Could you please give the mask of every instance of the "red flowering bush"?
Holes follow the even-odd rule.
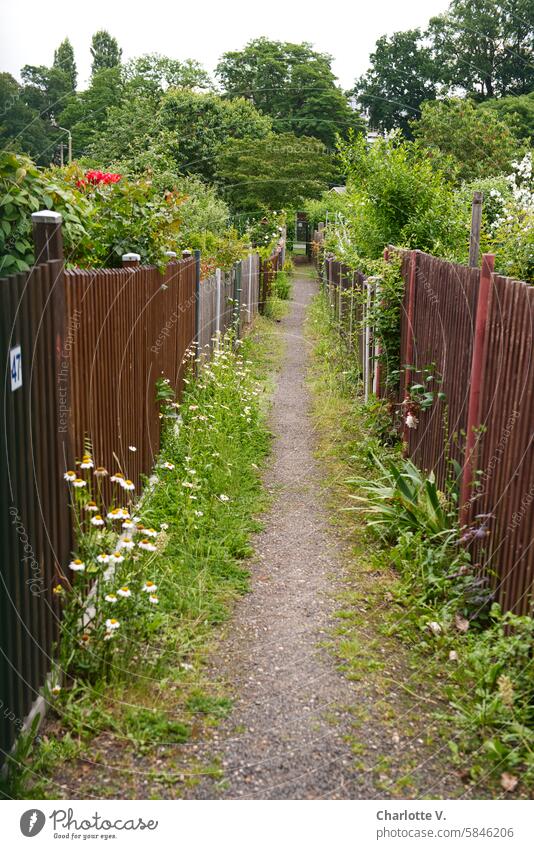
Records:
[[[90,186],[96,186],[102,184],[107,185],[119,182],[122,176],[121,174],[109,172],[103,172],[99,170],[88,170],[85,175],[85,177],[77,180],[75,185],[80,189],[84,189]]]

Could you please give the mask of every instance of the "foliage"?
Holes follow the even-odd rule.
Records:
[[[433,159],[442,170],[449,171],[450,177],[459,181],[507,173],[518,148],[518,142],[508,125],[499,119],[495,112],[478,110],[471,101],[457,98],[422,104],[421,118],[411,124],[414,135],[431,154]]]
[[[435,99],[437,91],[438,70],[429,47],[425,45],[420,29],[414,29],[395,33],[391,37],[383,36],[378,39],[374,51],[370,56],[371,68],[356,82],[354,92],[369,118],[370,126],[374,129],[385,131],[400,127],[406,135],[411,135],[410,122],[419,116],[421,102]]]
[[[485,100],[477,107],[482,114],[493,113],[503,122],[507,124],[516,137],[521,140],[525,139],[534,145],[534,90],[526,94],[514,96],[513,95]]]
[[[297,209],[306,198],[321,196],[333,171],[331,161],[322,143],[314,138],[298,137],[291,133],[277,134],[272,133],[260,139],[228,139],[217,160],[217,177],[223,186],[225,194],[234,208],[255,214],[264,210],[292,207]]]
[[[65,72],[69,80],[70,87],[72,92],[76,92],[77,76],[77,72],[73,47],[69,39],[65,38],[54,52],[54,59],[53,66],[60,69]]]
[[[349,201],[346,193],[338,193],[328,190],[323,193],[320,198],[314,199],[307,199],[303,205],[303,209],[307,215],[309,224],[316,230],[320,222],[325,224],[328,219],[335,218],[337,213],[341,213],[345,217],[347,214],[349,206]]]
[[[428,36],[432,41],[434,55],[442,73],[444,82],[453,90],[460,88],[484,98],[526,93],[532,90],[534,83],[534,69],[531,61],[534,42],[533,9],[531,0],[484,0],[474,3],[469,0],[452,0],[448,11],[430,20]]]
[[[340,144],[340,156],[347,179],[348,216],[343,226],[343,249],[349,263],[355,268],[360,257],[379,259],[384,247],[389,244],[411,247],[448,256],[456,245],[469,235],[453,203],[453,193],[442,174],[435,169],[426,151],[416,144],[403,141],[399,134],[394,134],[388,139],[379,139],[370,147],[362,137],[355,136],[347,142]]]
[[[331,56],[313,50],[309,43],[296,44],[259,38],[249,42],[243,50],[225,53],[217,66],[216,73],[226,93],[233,98],[244,98],[253,103],[256,108],[273,119],[273,127],[278,132],[318,138],[331,148],[334,144],[337,134],[345,135],[349,128],[362,128],[362,122],[350,108],[346,98],[335,83],[335,78],[331,70]]]
[[[99,30],[93,35],[90,50],[92,58],[92,66],[91,70],[93,76],[103,69],[108,69],[118,67],[121,61],[122,51],[119,47],[117,40],[113,37],[105,30]]]
[[[196,60],[187,59],[183,62],[157,53],[143,55],[130,60],[123,66],[123,77],[129,97],[135,96],[152,97],[157,96],[169,89],[176,88],[196,89],[201,88],[206,89],[211,87],[209,75]]]
[[[34,261],[31,227],[31,214],[41,209],[48,209],[60,212],[63,218],[63,232],[66,254],[83,251],[87,238],[86,225],[90,208],[85,198],[71,187],[66,185],[58,174],[47,176],[27,158],[6,151],[0,154],[0,205],[2,209],[0,229],[0,271],[4,274],[27,270]]]
[[[123,93],[123,87],[120,67],[103,67],[92,75],[89,87],[71,100],[65,108],[61,116],[62,124],[72,131],[74,156],[82,155],[99,136],[105,126],[111,108],[122,101]]]
[[[275,273],[272,288],[274,297],[280,300],[285,301],[290,300],[292,288],[289,274],[286,271],[282,270]]]
[[[4,150],[8,148],[15,152],[30,152],[39,163],[48,163],[52,157],[55,141],[55,134],[52,129],[50,122],[46,123],[40,118],[39,111],[25,102],[23,88],[9,73],[0,73],[0,145]]]

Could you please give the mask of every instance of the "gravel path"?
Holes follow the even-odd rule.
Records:
[[[189,798],[257,798],[264,799],[355,798],[375,795],[360,773],[358,781],[351,765],[354,759],[342,736],[347,729],[342,705],[355,701],[352,686],[335,668],[333,659],[319,647],[331,624],[333,576],[342,570],[339,547],[329,523],[320,488],[321,473],[314,456],[314,436],[310,413],[310,396],[305,380],[309,347],[302,334],[306,308],[317,289],[314,278],[300,274],[294,278],[292,309],[280,326],[287,351],[274,395],[271,426],[275,435],[271,464],[264,483],[274,494],[274,503],[266,519],[265,529],[255,539],[256,556],[252,569],[252,592],[237,605],[228,635],[220,642],[213,660],[213,667],[229,677],[236,696],[234,708],[209,741],[199,744],[199,756],[220,756],[226,780],[222,791],[206,778],[188,794]]]

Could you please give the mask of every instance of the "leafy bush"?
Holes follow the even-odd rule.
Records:
[[[273,283],[273,293],[275,297],[285,301],[289,300],[291,296],[291,281],[289,275],[284,271],[278,271],[275,275]]]

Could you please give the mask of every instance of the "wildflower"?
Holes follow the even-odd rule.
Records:
[[[61,691],[62,688],[58,685],[55,686],[51,688],[51,694],[55,697],[57,697]]]
[[[127,537],[124,537],[118,540],[118,547],[119,549],[123,549],[132,550],[134,547],[134,542],[131,538]]]
[[[127,520],[131,518],[129,513],[127,509],[123,507],[124,508],[119,508],[120,516],[121,519]]]
[[[159,602],[159,600],[157,596],[153,594],[151,594],[150,593],[149,598],[150,603],[154,604],[158,604]]]
[[[163,530],[167,530],[169,527],[170,526],[166,523],[161,523],[160,525],[160,529]]]
[[[109,602],[109,603],[113,604],[117,603],[118,599],[116,595],[113,593],[109,593],[105,595],[105,601]]]
[[[110,481],[114,483],[122,483],[122,482],[125,478],[125,477],[122,473],[118,472],[116,473],[110,477]]]
[[[73,471],[68,471],[63,475],[64,479],[68,482],[74,482],[77,478],[77,474]]]
[[[105,624],[108,631],[112,631],[117,629],[121,626],[118,620],[114,618],[110,618],[106,620]]]
[[[92,458],[88,455],[84,455],[80,464],[80,468],[84,469],[88,469],[93,468],[94,464]]]
[[[99,563],[104,564],[108,563],[110,559],[110,555],[106,553],[101,553],[96,558]]]
[[[122,526],[123,529],[132,531],[135,530],[135,522],[131,519],[127,519],[123,521]]]
[[[220,494],[219,496],[219,500],[223,502],[227,502],[230,500],[228,496],[224,494]]]
[[[161,467],[169,470],[173,470],[175,467],[176,466],[172,463],[168,461],[165,461],[162,465]]]
[[[136,488],[134,484],[131,480],[127,479],[121,483],[122,488],[128,491],[132,491]]]
[[[89,501],[85,506],[85,510],[89,512],[98,512],[98,507],[95,501]]]
[[[124,556],[119,552],[121,551],[114,551],[110,556],[110,562],[119,563],[123,562],[124,560]]]
[[[158,536],[158,532],[154,529],[153,528],[149,528],[144,531],[145,536],[154,538]]]
[[[108,475],[108,470],[104,467],[100,466],[96,468],[94,472],[95,476],[100,477],[104,477]]]
[[[135,446],[131,445],[130,444],[129,449],[132,452],[136,452],[137,450],[137,448]]]
[[[64,589],[62,585],[58,584],[53,589],[53,593],[57,595],[61,595],[64,594]]]
[[[428,627],[432,632],[433,634],[437,636],[442,632],[442,628],[440,624],[436,621],[432,621],[428,623]]]
[[[127,586],[123,586],[117,591],[117,595],[118,595],[124,598],[128,598],[132,595],[131,591]]]
[[[153,544],[147,539],[143,539],[142,541],[138,543],[139,548],[143,549],[144,550],[152,552],[156,551],[156,546]]]
[[[157,591],[157,585],[153,582],[149,580],[147,580],[143,586],[142,589],[143,592],[154,593]]]
[[[90,641],[90,635],[86,633],[84,633],[80,639],[80,645],[83,647],[87,646],[87,645]]]
[[[107,630],[103,638],[106,641],[108,641],[114,638],[115,634],[113,631],[111,631]]]
[[[194,411],[198,409],[198,405],[190,405],[189,408],[190,411]]]
[[[195,516],[200,517],[202,517],[204,515],[202,510],[195,510],[194,512]]]
[[[85,563],[79,559],[74,559],[69,563],[69,567],[72,571],[77,572],[81,572],[85,570]]]
[[[91,518],[91,524],[96,527],[100,527],[104,525],[104,521],[100,514],[98,514]]]
[[[189,488],[194,488],[195,484],[189,481],[185,481],[183,482],[182,483],[182,487]]]
[[[77,478],[71,482],[75,488],[82,488],[87,486],[87,482],[81,478]]]
[[[412,429],[416,429],[418,424],[418,420],[412,413],[408,413],[405,420],[405,423],[407,427]]]

